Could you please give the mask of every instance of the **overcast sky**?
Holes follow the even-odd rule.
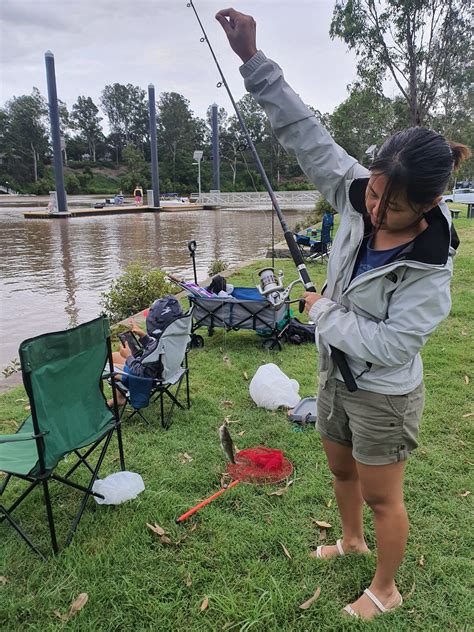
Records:
[[[230,112],[231,106],[223,88],[217,89],[218,73],[206,44],[200,43],[201,33],[192,9],[186,7],[186,0],[0,0],[0,106],[12,97],[30,93],[34,85],[46,96],[44,54],[49,48],[55,55],[58,96],[71,107],[79,95],[91,96],[97,105],[103,86],[116,82],[137,84],[146,90],[148,83],[154,83],[156,92],[175,91],[185,95],[197,115],[204,116],[208,105],[216,102]],[[330,112],[347,97],[346,86],[356,78],[355,56],[347,51],[344,43],[338,40],[331,41],[328,35],[334,0],[235,0],[234,8],[253,15],[257,22],[257,45],[281,65],[289,82],[307,103],[324,112]],[[226,0],[195,0],[195,5],[236,101],[244,94],[243,81],[238,71],[240,61],[230,49],[223,31],[214,17],[216,11],[229,5]]]

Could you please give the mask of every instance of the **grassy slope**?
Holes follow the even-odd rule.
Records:
[[[331,480],[318,436],[313,431],[293,432],[284,412],[273,413],[256,408],[250,399],[244,371],[251,377],[261,363],[273,361],[300,383],[302,396],[314,395],[317,361],[313,346],[286,346],[281,354],[267,355],[253,332],[216,332],[203,348],[190,353],[192,404],[190,411],[177,411],[173,427],[167,432],[132,421],[124,425],[127,468],[142,474],[147,489],[136,500],[118,507],[100,507],[89,503],[72,546],[45,564],[39,561],[7,526],[1,525],[0,574],[8,578],[1,590],[0,627],[6,630],[35,629],[52,630],[64,627],[53,611],[65,613],[78,593],[88,592],[90,602],[67,624],[71,630],[249,630],[270,631],[363,629],[365,624],[341,619],[339,609],[354,598],[371,580],[375,559],[339,559],[329,563],[316,562],[307,555],[318,543],[318,533],[310,517],[331,522],[326,541],[331,542],[340,534]],[[428,394],[420,445],[407,467],[406,498],[412,526],[407,554],[399,575],[399,586],[406,599],[406,607],[370,625],[372,630],[467,630],[474,617],[468,585],[472,547],[472,496],[461,496],[472,487],[470,452],[473,419],[472,384],[466,385],[464,375],[474,376],[469,360],[469,341],[472,337],[474,227],[466,220],[456,221],[463,242],[456,260],[452,314],[432,337],[423,353]],[[268,495],[273,489],[240,485],[200,512],[187,526],[175,526],[174,517],[217,489],[224,466],[216,431],[226,415],[239,422],[231,426],[239,448],[262,444],[283,448],[294,464],[296,481],[282,497]],[[0,397],[0,430],[11,433],[24,416],[25,396],[21,388]],[[54,488],[59,537],[66,536],[65,514],[71,514],[76,496],[74,491]],[[41,494],[37,491],[18,512],[26,529],[33,530],[35,520],[43,517]],[[156,522],[167,529],[173,542],[185,533],[188,537],[177,546],[164,545],[146,529],[145,522]],[[320,585],[322,594],[307,612],[298,608]],[[251,269],[232,276],[235,285],[252,284]],[[324,267],[315,264],[310,270],[319,287],[324,276]],[[103,474],[117,470],[116,451],[112,450]],[[288,282],[294,275],[291,262],[281,262]],[[37,533],[44,548],[47,544],[47,531],[43,523]],[[370,546],[374,547],[373,531],[367,511],[367,533]],[[207,595],[210,606],[202,613],[199,606]],[[184,451],[192,457],[192,462],[181,463]],[[289,550],[292,560],[286,558],[281,543]]]

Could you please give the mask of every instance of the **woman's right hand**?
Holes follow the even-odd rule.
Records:
[[[256,42],[256,23],[252,16],[246,15],[231,8],[220,10],[215,16],[224,30],[228,38],[231,47],[234,51],[242,60],[245,63],[255,55],[257,51]]]

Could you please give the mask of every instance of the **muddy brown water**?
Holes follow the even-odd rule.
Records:
[[[208,266],[217,259],[225,260],[231,266],[250,258],[263,255],[271,242],[271,211],[220,210],[141,214],[72,218],[56,220],[23,219],[24,208],[0,208],[0,333],[1,339],[0,370],[18,356],[18,344],[28,337],[73,326],[95,317],[100,311],[100,294],[109,289],[111,280],[121,274],[127,263],[136,259],[144,259],[168,272],[173,272],[192,280],[192,264],[187,247],[188,240],[195,239],[198,246],[196,257],[198,280],[206,279]],[[291,227],[305,215],[305,211],[285,212],[288,223]],[[276,242],[283,238],[278,222],[276,222]]]

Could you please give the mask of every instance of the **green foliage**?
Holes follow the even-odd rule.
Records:
[[[175,287],[168,282],[165,273],[158,269],[151,268],[145,261],[134,261],[127,265],[122,275],[112,281],[110,289],[102,294],[101,304],[112,322],[120,321],[137,313],[150,306],[155,300],[175,291]]]
[[[209,265],[208,270],[208,275],[211,277],[227,269],[229,264],[223,260],[219,259],[217,259]]]
[[[65,183],[65,188],[67,193],[71,195],[81,193],[81,183],[79,179],[75,174],[69,174],[64,177]]]
[[[411,125],[420,125],[426,123],[430,113],[437,110],[439,105],[438,97],[450,90],[454,80],[460,92],[467,94],[469,90],[469,67],[471,31],[470,3],[465,0],[453,0],[449,2],[434,2],[430,0],[392,0],[388,2],[375,2],[371,0],[336,0],[330,31],[331,38],[340,37],[358,56],[358,71],[362,79],[371,82],[376,80],[380,86],[386,75],[391,75],[410,110]]]
[[[315,225],[322,220],[323,216],[326,212],[335,213],[335,211],[326,199],[322,196],[320,196],[317,201],[314,210],[309,213],[305,215],[304,219],[300,222],[296,223],[294,230],[296,233],[303,229]]]

